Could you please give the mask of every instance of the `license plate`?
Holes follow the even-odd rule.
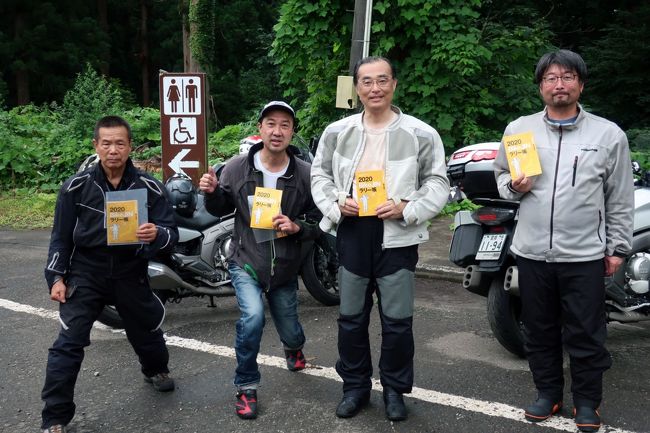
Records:
[[[498,260],[500,256],[506,240],[508,234],[485,234],[482,238],[478,251],[476,255],[476,260]]]

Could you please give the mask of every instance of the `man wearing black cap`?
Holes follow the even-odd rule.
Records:
[[[263,295],[267,298],[271,315],[283,345],[289,371],[297,371],[305,368],[305,358],[302,351],[305,338],[297,313],[297,279],[302,241],[316,238],[319,232],[316,221],[308,221],[306,215],[317,213],[310,191],[310,165],[294,156],[300,151],[290,144],[295,126],[295,112],[286,102],[272,100],[262,108],[258,121],[258,127],[262,142],[251,147],[248,154],[240,155],[228,162],[218,180],[213,169],[202,176],[199,186],[206,196],[206,210],[215,215],[226,215],[236,210],[234,231],[229,253],[229,269],[240,309],[241,315],[236,325],[235,349],[237,361],[234,383],[237,388],[236,414],[241,418],[249,419],[257,417],[257,388],[261,377],[256,360],[265,323]],[[262,212],[259,203],[271,203],[263,200],[264,194],[272,194],[281,191],[279,213],[272,216],[269,227],[265,229],[251,217],[253,212]]]

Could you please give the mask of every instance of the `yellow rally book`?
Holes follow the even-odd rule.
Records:
[[[105,212],[106,218],[107,246],[115,245],[134,244],[143,243],[136,237],[136,232],[139,226],[147,222],[148,214],[146,206],[147,195],[145,189],[134,189],[136,190],[116,191],[110,191],[106,193]]]
[[[254,196],[253,197],[253,204],[251,214],[251,222],[250,227],[264,229],[273,229],[272,217],[278,215],[280,211],[282,194],[282,190],[260,187],[256,187]]]
[[[376,207],[386,202],[387,198],[384,176],[384,171],[380,170],[374,170],[370,171],[359,171],[355,173],[357,199],[359,207],[359,216],[371,216],[376,215]]]
[[[503,136],[504,147],[509,165],[510,174],[513,179],[519,178],[523,172],[528,177],[541,174],[542,172],[538,153],[534,141],[532,132],[528,132],[518,134]]]

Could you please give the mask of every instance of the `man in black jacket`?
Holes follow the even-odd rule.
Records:
[[[218,179],[212,169],[201,177],[199,187],[206,195],[206,209],[216,215],[224,215],[236,210],[233,237],[229,254],[229,269],[241,313],[237,323],[235,348],[237,359],[237,366],[234,383],[237,388],[236,415],[247,420],[257,416],[257,386],[260,381],[260,374],[256,359],[258,354],[264,325],[264,312],[263,293],[267,298],[271,314],[285,351],[288,370],[295,371],[305,368],[305,360],[302,350],[305,340],[302,327],[298,320],[296,291],[302,241],[315,238],[319,232],[315,221],[307,222],[306,215],[317,212],[310,193],[310,165],[294,156],[298,149],[289,145],[293,135],[296,114],[289,105],[281,101],[271,101],[260,112],[258,124],[262,142],[255,145],[248,152],[229,161]],[[251,228],[251,212],[261,208],[253,205],[254,200],[262,201],[256,193],[256,188],[261,195],[281,191],[281,211],[274,215],[269,228]],[[262,186],[268,190],[259,191]]]
[[[72,420],[75,410],[73,399],[75,384],[93,324],[106,304],[114,304],[124,321],[127,337],[139,358],[144,379],[159,391],[172,391],[175,386],[168,369],[168,353],[160,326],[164,317],[164,305],[150,290],[147,273],[148,260],[159,252],[170,251],[179,238],[171,207],[166,198],[163,185],[149,175],[136,169],[129,158],[131,147],[131,128],[125,120],[116,116],[108,116],[99,120],[95,127],[93,143],[100,162],[65,181],[58,195],[45,275],[52,300],[59,302],[61,329],[58,337],[49,351],[45,383],[42,393],[45,406],[42,412],[42,427],[45,432],[65,432],[67,424]],[[106,198],[107,192],[141,190],[146,194],[148,221],[138,226],[135,232],[136,242],[122,245],[109,245],[109,225]]]

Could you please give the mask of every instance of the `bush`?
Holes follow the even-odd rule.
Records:
[[[217,132],[209,135],[208,140],[208,164],[211,166],[219,162],[223,162],[232,156],[238,153],[240,140],[248,136],[253,135],[258,133],[256,120],[251,119],[250,121],[232,125],[228,125]]]

